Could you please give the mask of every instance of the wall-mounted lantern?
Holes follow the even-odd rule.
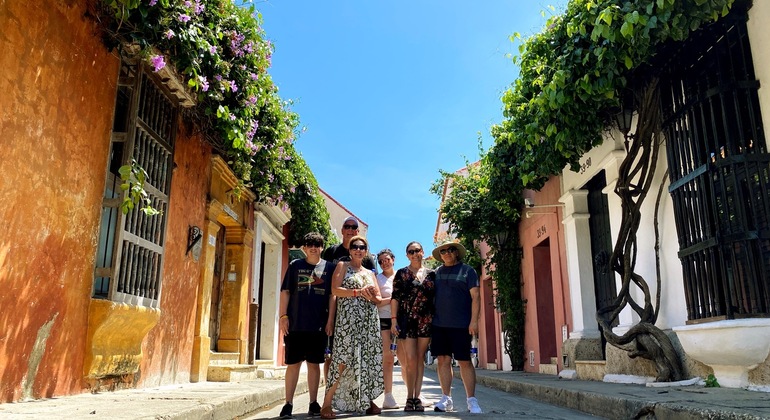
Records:
[[[185,255],[189,254],[192,250],[193,259],[196,263],[199,259],[202,248],[202,232],[200,228],[196,226],[190,226],[188,230],[187,247]]]

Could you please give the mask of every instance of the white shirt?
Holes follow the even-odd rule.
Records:
[[[395,276],[395,270],[392,275],[388,277],[381,273],[377,274],[377,279],[380,291],[381,296],[383,299],[387,298],[391,298],[393,289],[393,280]],[[386,304],[388,305],[378,306],[379,317],[381,318],[390,319],[391,315],[391,309],[390,304]]]

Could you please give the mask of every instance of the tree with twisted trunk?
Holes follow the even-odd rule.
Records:
[[[596,316],[604,337],[611,344],[628,352],[631,358],[641,357],[653,361],[657,369],[657,381],[676,381],[682,379],[682,366],[678,355],[667,335],[655,325],[659,313],[661,285],[659,254],[659,236],[657,218],[663,186],[658,191],[654,218],[657,289],[653,306],[650,288],[645,279],[635,271],[638,250],[637,235],[641,220],[641,207],[651,188],[662,141],[661,119],[657,79],[653,79],[639,91],[635,93],[637,118],[636,129],[633,135],[626,134],[626,157],[620,165],[618,179],[614,191],[621,199],[622,216],[618,238],[611,257],[611,266],[621,279],[621,287],[617,296],[611,304],[598,310]],[[639,322],[620,336],[612,331],[613,322],[625,307],[630,307],[640,318]],[[631,293],[634,288],[641,290],[644,296],[643,304],[636,301]]]

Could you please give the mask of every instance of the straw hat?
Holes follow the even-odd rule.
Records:
[[[434,258],[439,261],[443,261],[441,258],[440,251],[446,248],[453,247],[457,248],[458,256],[459,259],[463,259],[466,255],[466,250],[464,246],[458,242],[450,239],[446,239],[431,252]]]

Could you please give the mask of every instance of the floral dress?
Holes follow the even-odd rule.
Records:
[[[332,400],[333,408],[340,411],[349,411],[363,412],[370,406],[370,402],[376,398],[383,392],[382,344],[378,311],[376,306],[361,296],[355,297],[338,297],[332,360],[327,383],[327,388],[338,382],[338,386]],[[347,289],[358,289],[373,284],[374,276],[366,269],[357,273],[348,265],[341,286]],[[338,367],[344,363],[345,369],[340,373]]]
[[[434,311],[435,283],[435,272],[430,269],[423,280],[418,279],[408,267],[404,267],[396,272],[393,282],[392,299],[398,301],[397,321],[400,330],[399,338],[431,337],[431,324]]]

